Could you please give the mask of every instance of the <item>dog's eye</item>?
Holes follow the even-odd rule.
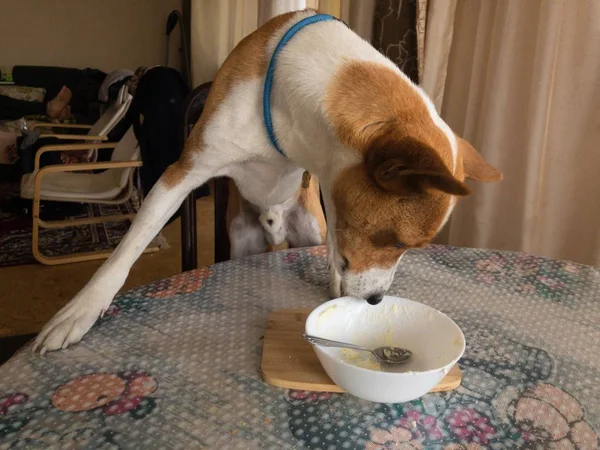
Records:
[[[405,243],[401,243],[399,242],[394,245],[395,248],[401,249],[406,247],[406,244]]]

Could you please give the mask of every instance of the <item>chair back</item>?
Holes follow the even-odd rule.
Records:
[[[111,161],[135,161],[140,159],[140,151],[138,142],[135,135],[133,126],[131,126],[118,143],[112,153]],[[111,173],[115,182],[121,190],[125,190],[133,177],[134,168],[125,168],[121,169],[111,169]]]
[[[131,103],[133,97],[129,94],[127,85],[123,85],[120,90],[117,99],[112,103],[95,123],[89,131],[87,135],[107,136],[112,130],[125,116]]]

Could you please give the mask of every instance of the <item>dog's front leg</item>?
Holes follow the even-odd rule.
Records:
[[[130,268],[172,215],[176,212],[186,196],[193,188],[206,182],[210,177],[210,170],[195,170],[193,174],[188,174],[182,177],[180,164],[176,163],[168,169],[152,189],[143,203],[130,228],[116,249],[98,270],[84,288],[46,324],[35,340],[34,351],[41,348],[41,353],[64,348],[79,341],[109,306],[129,274]]]

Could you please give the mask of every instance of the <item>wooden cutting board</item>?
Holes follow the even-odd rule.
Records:
[[[275,311],[269,315],[265,333],[261,367],[261,371],[264,381],[271,385],[284,388],[317,392],[334,392],[338,393],[345,392],[331,380],[322,367],[311,345],[304,341],[302,337],[306,320],[311,310],[306,309],[290,309]],[[460,386],[462,375],[457,363],[431,392],[439,392],[453,390]]]

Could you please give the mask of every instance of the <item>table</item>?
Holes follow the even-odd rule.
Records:
[[[345,449],[432,448],[473,450],[483,448],[597,448],[600,425],[600,273],[592,268],[525,255],[433,246],[427,250],[410,252],[401,263],[391,293],[427,303],[451,316],[465,332],[468,347],[461,362],[463,385],[451,393],[431,394],[407,404],[385,405],[366,402],[344,394],[323,394],[278,389],[262,383],[259,372],[262,337],[269,312],[278,308],[313,307],[326,300],[327,273],[324,247],[267,254],[184,273],[121,295],[79,346],[40,357],[25,349],[0,368],[0,448],[76,448]]]

